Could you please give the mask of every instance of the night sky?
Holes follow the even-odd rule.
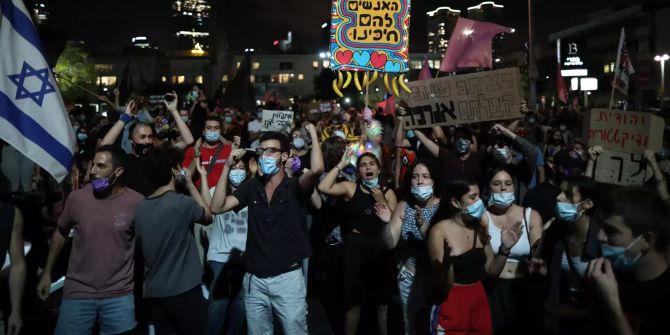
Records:
[[[62,1],[46,0],[52,24],[67,34],[69,40],[84,40],[91,50],[107,52],[119,51],[130,42],[131,36],[146,35],[153,39],[160,48],[168,50],[172,47],[173,26],[171,20],[171,0],[125,0],[103,1],[77,0]],[[211,0],[217,3],[227,3],[229,23],[235,30],[230,35],[230,46],[232,51],[239,51],[250,46],[258,50],[270,49],[272,41],[284,38],[288,30],[294,31],[294,39],[308,52],[325,49],[320,28],[321,24],[329,19],[331,0]],[[537,42],[545,42],[549,33],[584,22],[585,15],[613,2],[606,0],[563,0],[559,1],[535,0],[537,8],[536,27]],[[420,53],[426,51],[426,25],[425,12],[440,6],[448,6],[465,12],[467,7],[478,4],[478,0],[413,0],[410,45],[410,49]],[[527,0],[497,0],[496,3],[505,5],[506,22],[501,23],[515,28],[524,40],[527,35]],[[633,0],[616,0],[617,4],[637,2]],[[29,6],[31,0],[25,0]]]

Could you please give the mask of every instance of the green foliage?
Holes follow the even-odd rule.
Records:
[[[88,94],[75,85],[79,85],[91,90],[96,91],[96,80],[95,67],[88,54],[78,45],[72,42],[68,42],[64,50],[60,56],[54,69],[57,76],[58,85],[62,94],[65,99],[73,99],[84,96]]]

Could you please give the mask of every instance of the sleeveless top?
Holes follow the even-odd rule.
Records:
[[[452,264],[453,270],[454,283],[465,285],[473,284],[481,279],[484,273],[484,267],[486,263],[486,256],[483,248],[476,248],[478,237],[475,231],[472,248],[466,252],[457,256],[451,256],[450,260]]]
[[[9,249],[11,241],[11,236],[12,232],[15,213],[15,209],[13,205],[4,202],[0,202],[0,270],[4,265],[6,258],[6,254]]]
[[[418,255],[425,254],[426,246],[424,237],[416,223],[416,209],[408,203],[405,205],[404,218],[401,228],[400,239],[407,244],[406,250],[405,261],[411,265],[416,266],[416,259]],[[431,221],[439,206],[439,202],[432,206],[420,209],[423,216],[424,224],[429,224]]]
[[[345,205],[346,210],[349,218],[348,223],[349,223],[348,232],[355,230],[368,237],[379,237],[385,224],[382,220],[377,217],[374,206],[376,202],[372,194],[363,192],[361,184],[357,184],[356,190],[352,198]],[[383,188],[382,191],[386,192],[388,188]]]
[[[522,233],[518,241],[511,250],[506,262],[513,263],[517,263],[526,259],[527,259],[530,254],[531,250],[529,239],[529,229],[528,225],[530,221],[531,208],[525,208],[524,213],[524,218],[521,229]],[[493,250],[496,254],[501,244],[501,230],[494,223],[491,215],[487,209],[486,214],[488,217],[488,228],[492,250]]]

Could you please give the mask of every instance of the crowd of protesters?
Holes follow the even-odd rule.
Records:
[[[312,111],[295,100],[285,106],[275,100],[253,111],[217,105],[197,86],[186,94],[167,93],[161,103],[152,105],[136,92],[121,106],[117,91],[114,100],[100,97],[110,108],[105,117],[72,110],[71,120],[76,139],[75,163],[67,180],[58,184],[13,147],[4,145],[1,158],[0,257],[10,255],[4,270],[1,333],[110,334],[315,334],[308,306],[322,305],[329,334],[666,334],[664,319],[670,307],[669,200],[666,175],[670,172],[670,142],[661,151],[645,153],[645,185],[628,188],[594,181],[594,166],[603,148],[591,147],[579,136],[585,111],[572,106],[523,110],[523,119],[409,130],[399,120],[406,108],[397,105],[397,115],[385,115],[382,110],[343,108],[333,102],[329,112]],[[282,131],[262,131],[262,110],[292,109],[293,126]]]

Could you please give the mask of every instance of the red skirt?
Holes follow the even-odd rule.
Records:
[[[473,284],[464,286],[458,285],[451,286],[447,299],[439,306],[437,317],[436,328],[433,334],[460,335],[492,335],[492,324],[488,299],[482,284],[479,281]]]

